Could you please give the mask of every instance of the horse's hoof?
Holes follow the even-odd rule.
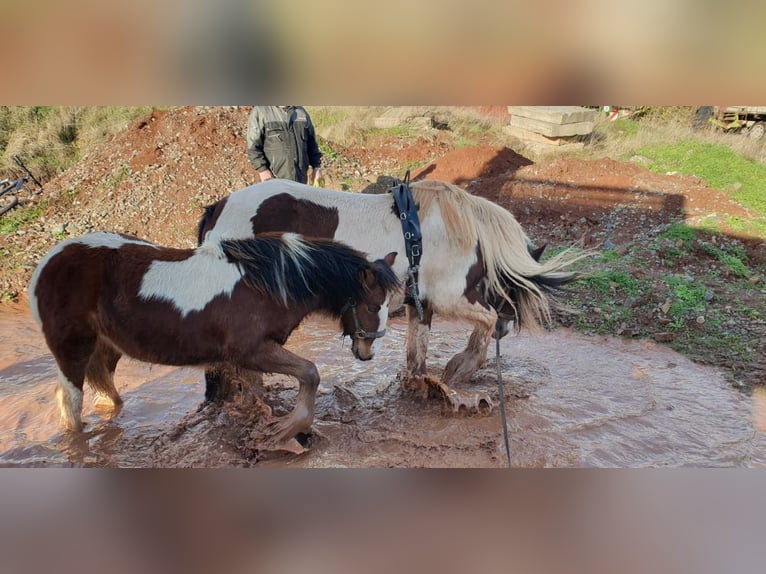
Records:
[[[429,394],[429,385],[427,380],[428,376],[409,374],[411,373],[401,373],[397,376],[399,377],[402,390],[413,394],[420,399],[426,399]]]

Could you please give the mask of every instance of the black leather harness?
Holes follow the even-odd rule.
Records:
[[[415,202],[409,187],[410,172],[407,170],[404,180],[400,182],[389,190],[393,197],[396,210],[401,222],[405,243],[405,249],[409,264],[404,303],[416,306],[419,318],[423,320],[423,310],[418,287],[419,265],[422,253],[422,238],[418,213],[418,207]]]

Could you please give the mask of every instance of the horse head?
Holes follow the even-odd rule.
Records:
[[[392,292],[400,286],[399,280],[391,269],[397,254],[393,252],[359,270],[358,278],[363,287],[361,299],[348,301],[341,311],[341,320],[344,336],[348,335],[352,340],[352,353],[357,359],[365,361],[373,358],[375,353],[375,342],[385,334],[388,315],[388,306]]]

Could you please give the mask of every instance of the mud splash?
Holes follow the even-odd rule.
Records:
[[[404,320],[394,319],[374,361],[356,362],[330,322],[311,318],[292,337],[287,347],[317,363],[321,377],[312,449],[304,455],[257,458],[247,449],[248,429],[227,413],[196,413],[204,392],[201,370],[152,366],[123,358],[117,369],[117,386],[126,404],[113,419],[89,406],[92,395],[86,390],[84,418],[91,423],[81,436],[60,432],[54,399],[55,365],[31,317],[21,308],[4,305],[0,311],[0,466],[95,466],[99,467],[174,466],[413,467],[503,467],[505,462],[498,406],[490,416],[453,416],[436,401],[421,402],[400,392],[396,374],[403,365]],[[732,389],[715,370],[697,365],[668,349],[649,342],[585,336],[561,329],[539,336],[506,337],[500,344],[514,467],[766,467],[766,394],[757,391],[751,398]],[[429,352],[434,375],[463,345],[468,334],[466,326],[436,320]],[[292,405],[296,384],[283,377],[266,377],[269,400]],[[471,382],[471,390],[484,390],[498,398],[493,359]]]

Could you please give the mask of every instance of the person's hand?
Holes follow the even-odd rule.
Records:
[[[262,183],[263,182],[273,178],[274,177],[272,172],[269,169],[259,172],[259,176]]]
[[[322,175],[321,168],[315,168],[313,171],[313,176],[312,180],[313,185],[318,186],[322,186],[323,184],[323,179]]]

